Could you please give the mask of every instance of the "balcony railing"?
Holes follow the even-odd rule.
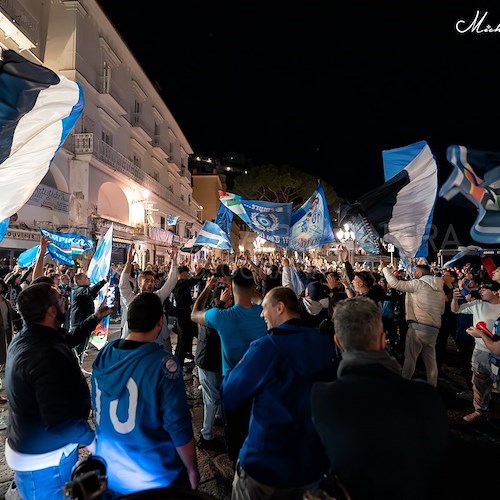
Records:
[[[134,127],[139,127],[143,129],[150,137],[154,136],[151,129],[146,123],[143,119],[140,113],[135,113],[135,112],[131,114],[131,125]]]
[[[37,20],[31,16],[18,0],[0,0],[0,8],[7,16],[34,45],[39,46],[39,24]]]
[[[180,208],[196,219],[197,214],[195,208],[187,205],[181,198],[172,193],[167,187],[161,184],[148,174],[143,171],[132,162],[110,146],[101,140],[95,138],[94,134],[89,133],[85,134],[74,134],[74,154],[92,154],[112,168],[113,170],[117,170],[173,205]],[[71,144],[66,145],[71,147]]]
[[[181,168],[180,175],[187,178],[191,183],[191,174],[187,167],[183,166]]]

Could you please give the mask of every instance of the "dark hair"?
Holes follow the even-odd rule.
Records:
[[[144,279],[148,276],[155,277],[155,273],[153,271],[149,270],[145,270],[140,273],[138,278],[139,280]]]
[[[327,298],[328,294],[323,284],[317,281],[313,281],[308,284],[306,288],[308,292],[308,295],[311,300],[318,301]]]
[[[251,270],[245,267],[240,267],[233,271],[231,276],[233,282],[236,287],[248,289],[252,288],[255,284],[254,276]]]
[[[189,267],[184,265],[180,266],[179,265],[178,272],[179,274],[185,272],[189,272]]]
[[[51,284],[46,282],[38,282],[29,286],[20,293],[17,299],[17,304],[19,312],[26,324],[29,325],[42,321],[45,317],[47,309],[51,305],[55,305],[57,300],[56,296],[57,292],[53,289]]]
[[[287,287],[281,286],[277,286],[272,289],[267,295],[268,299],[274,304],[278,302],[282,302],[287,310],[294,313],[299,313],[299,303],[298,298],[295,292],[291,289]]]
[[[431,271],[429,265],[424,264],[420,264],[415,266],[416,269],[420,269],[423,273],[427,275],[427,274],[431,274]]]
[[[355,273],[355,277],[356,275],[368,288],[372,288],[374,284],[374,279],[371,274],[367,271],[360,271]]]
[[[149,332],[155,327],[163,314],[163,309],[161,300],[156,293],[153,293],[144,292],[137,295],[130,304],[127,309],[127,319],[129,331],[136,332]]]
[[[217,277],[230,278],[231,278],[231,271],[228,265],[224,263],[225,264],[219,264],[216,268],[215,274]]]

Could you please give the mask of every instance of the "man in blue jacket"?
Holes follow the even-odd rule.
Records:
[[[311,387],[315,381],[332,379],[334,351],[331,339],[316,328],[304,327],[300,317],[298,299],[293,290],[282,286],[273,288],[263,299],[263,315],[269,330],[267,334],[251,343],[249,348],[241,360],[225,378],[222,385],[223,404],[232,410],[253,401],[249,432],[240,452],[233,484],[232,500],[273,498],[302,499],[306,490],[315,491],[327,469],[326,457],[322,451],[321,442],[312,422],[310,402]]]
[[[6,367],[6,387],[10,410],[5,451],[6,461],[15,474],[15,481],[21,497],[25,499],[38,498],[63,499],[63,487],[71,478],[71,472],[78,459],[78,444],[92,446],[95,434],[88,422],[90,410],[90,396],[89,389],[72,349],[92,332],[103,317],[112,313],[112,308],[101,305],[96,312],[81,322],[71,335],[60,327],[65,318],[65,298],[56,287],[48,283],[38,283],[31,285],[21,292],[18,298],[18,307],[25,324],[23,330],[15,336],[8,349]]]

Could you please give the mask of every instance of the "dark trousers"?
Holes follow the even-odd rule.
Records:
[[[233,466],[235,466],[239,455],[240,450],[248,434],[250,417],[251,415],[251,402],[246,405],[234,410],[229,410],[223,406],[223,412],[225,435],[225,439],[228,457],[233,462]]]
[[[197,324],[192,321],[190,317],[191,311],[179,311],[177,318],[177,326],[178,334],[177,343],[175,351],[175,355],[179,358],[180,362],[184,365],[184,359],[188,353],[192,354],[192,347],[193,339],[197,334]]]

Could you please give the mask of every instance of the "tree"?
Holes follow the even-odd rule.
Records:
[[[295,210],[311,196],[317,186],[317,177],[311,175],[290,166],[263,165],[251,169],[248,174],[242,174],[235,178],[233,192],[247,198],[280,203],[293,203],[292,209]],[[336,220],[338,207],[342,201],[337,195],[333,187],[325,181],[321,180],[331,218]]]

